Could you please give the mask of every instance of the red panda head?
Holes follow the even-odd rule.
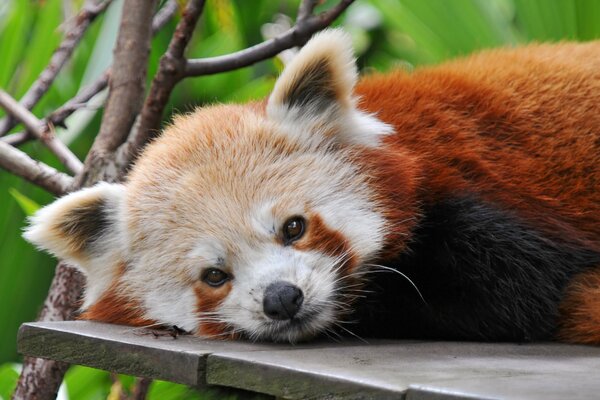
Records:
[[[41,210],[33,219],[24,237],[41,247],[78,265],[88,278],[83,309],[86,318],[140,325],[153,322],[175,326],[209,337],[245,336],[258,339],[293,341],[309,338],[342,320],[369,263],[389,246],[392,231],[406,234],[409,225],[393,220],[387,185],[406,185],[402,177],[382,178],[392,158],[386,158],[381,139],[393,130],[374,116],[360,111],[352,94],[357,75],[348,36],[338,30],[329,30],[314,37],[280,76],[267,104],[210,106],[180,117],[142,154],[125,184],[102,184],[70,194]],[[412,205],[412,188],[408,188],[402,201]]]

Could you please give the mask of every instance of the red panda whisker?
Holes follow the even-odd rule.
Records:
[[[369,342],[355,333],[336,322],[332,323],[337,327],[341,329],[352,336],[366,344],[369,344]]]
[[[326,328],[323,332],[323,333],[327,338],[336,343],[341,343],[342,341],[341,335],[340,337],[336,337],[331,335],[330,332],[334,332],[327,329]]]
[[[392,272],[397,274],[405,278],[414,288],[417,292],[421,299],[425,305],[428,305],[427,301],[424,298],[421,292],[413,281],[405,274],[400,271],[393,268],[381,265],[375,264],[369,264],[366,266],[379,268],[381,270],[371,270],[374,272]]]
[[[135,334],[140,331],[142,331],[145,329],[146,329],[154,327],[161,327],[167,325],[167,324],[160,322],[156,322],[156,323],[144,325],[142,326],[137,326],[130,329],[128,329],[124,332],[131,332]]]

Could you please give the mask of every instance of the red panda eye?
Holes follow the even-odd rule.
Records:
[[[299,239],[304,235],[305,231],[305,220],[301,217],[297,216],[288,219],[283,225],[282,234],[285,245],[288,245],[295,241]]]
[[[222,286],[225,282],[229,280],[230,278],[228,274],[218,269],[214,268],[210,268],[205,271],[202,275],[202,280],[206,283],[211,286],[216,287]]]

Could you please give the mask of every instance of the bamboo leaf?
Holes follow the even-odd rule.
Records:
[[[33,215],[37,210],[41,208],[41,206],[33,200],[23,194],[15,188],[10,188],[9,191],[10,195],[14,198],[21,208],[26,215],[29,216]]]

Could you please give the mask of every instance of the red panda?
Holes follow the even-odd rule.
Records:
[[[143,153],[122,185],[104,183],[67,195],[36,213],[24,235],[35,244],[78,266],[88,278],[81,318],[137,326],[172,325],[204,337],[296,341],[338,331],[374,336],[516,341],[552,339],[600,344],[600,43],[531,44],[523,47],[491,50],[433,67],[371,75],[358,80],[350,39],[340,30],[328,30],[313,37],[280,75],[268,100],[244,105],[214,105],[178,117]]]

